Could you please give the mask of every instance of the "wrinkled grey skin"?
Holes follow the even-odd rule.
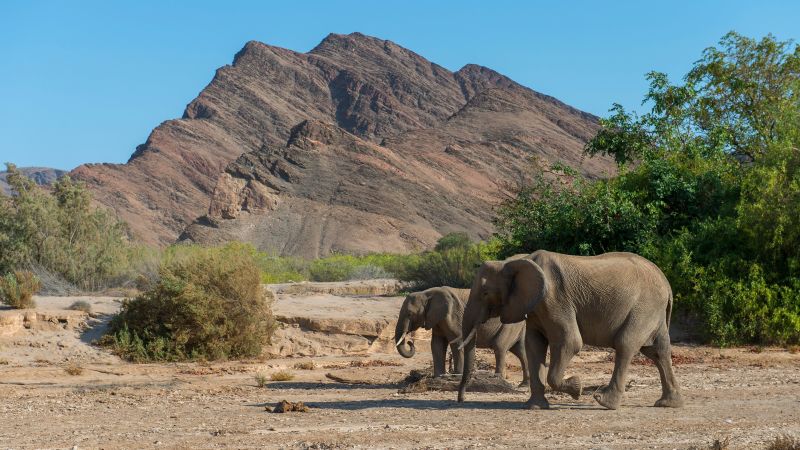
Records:
[[[419,328],[431,329],[432,333],[431,346],[435,376],[443,375],[446,371],[445,365],[447,346],[450,345],[453,358],[452,373],[462,373],[464,365],[463,360],[463,349],[458,348],[461,336],[464,306],[469,296],[469,290],[446,287],[437,287],[409,294],[406,298],[400,310],[394,339],[396,344],[404,334],[410,333]],[[506,353],[510,351],[519,358],[522,365],[524,376],[523,384],[527,385],[528,381],[527,359],[525,355],[525,322],[503,325],[498,316],[477,327],[477,345],[481,348],[490,348],[494,350],[496,362],[496,373],[505,376],[506,362]],[[404,337],[397,347],[399,353],[406,358],[412,357],[415,352],[413,342]]]
[[[610,253],[589,257],[566,255],[540,250],[524,258],[511,260],[486,262],[478,271],[464,315],[462,333],[469,333],[469,329],[490,317],[498,316],[503,323],[526,322],[526,352],[530,360],[531,396],[525,406],[530,409],[545,409],[550,407],[544,395],[545,380],[553,390],[568,393],[577,399],[582,392],[582,383],[576,375],[564,380],[565,369],[572,357],[585,345],[615,348],[615,368],[610,383],[595,393],[594,399],[605,408],[617,409],[623,397],[628,366],[635,354],[640,351],[654,362],[660,374],[663,395],[654,405],[664,407],[682,407],[683,401],[671,366],[671,348],[668,330],[672,306],[672,293],[669,283],[658,267],[646,259],[632,253]],[[458,398],[462,402],[474,359],[474,349],[467,348],[464,372]],[[549,372],[544,364],[549,345],[550,356]]]

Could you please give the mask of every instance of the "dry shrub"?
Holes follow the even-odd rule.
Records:
[[[767,446],[767,450],[800,450],[800,440],[791,436],[784,435],[778,437],[772,442]]]
[[[354,368],[377,367],[398,367],[403,365],[403,364],[391,361],[381,360],[353,360],[355,361],[350,361],[349,366]]]
[[[92,309],[91,304],[86,301],[82,300],[78,300],[71,304],[68,308],[68,309],[72,310],[81,311],[87,313],[91,313]]]
[[[73,376],[77,376],[83,374],[84,370],[82,367],[75,363],[70,363],[64,367],[64,371],[69,375]]]
[[[709,445],[697,446],[692,446],[687,449],[690,450],[729,450],[730,446],[730,438],[725,438],[723,439],[715,439],[713,443]]]
[[[0,279],[0,302],[17,309],[34,308],[35,304],[32,297],[41,287],[40,279],[30,271],[19,271],[17,270],[7,274]]]
[[[310,361],[304,361],[295,363],[293,366],[294,369],[299,370],[313,370],[317,367],[313,361],[309,360]]]
[[[289,381],[293,379],[294,379],[294,374],[293,374],[289,371],[285,370],[282,370],[275,372],[270,375],[270,380],[273,381]]]
[[[194,247],[189,251],[169,258],[160,266],[158,279],[140,296],[123,302],[120,314],[112,320],[109,333],[100,341],[122,357],[138,362],[151,361],[206,360],[255,357],[260,355],[264,346],[269,343],[276,326],[271,309],[273,298],[262,286],[253,247],[240,244],[229,244],[223,247],[211,248]]]
[[[787,351],[791,354],[795,354],[800,353],[800,345],[790,345],[788,346],[787,347]]]

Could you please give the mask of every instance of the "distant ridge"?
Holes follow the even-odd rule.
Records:
[[[57,169],[42,167],[20,167],[18,170],[39,185],[50,185],[63,175],[67,173],[67,171]],[[10,187],[7,182],[8,171],[0,171],[0,190],[3,194],[10,195],[12,192]]]

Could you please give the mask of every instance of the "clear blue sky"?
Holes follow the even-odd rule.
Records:
[[[84,162],[123,162],[161,121],[181,116],[183,109],[211,79],[216,68],[227,64],[248,39],[308,52],[328,33],[360,32],[396,42],[453,71],[470,62],[488,66],[528,86],[595,114],[604,116],[613,101],[637,109],[647,86],[642,75],[654,68],[680,78],[705,47],[715,44],[730,29],[756,38],[771,32],[781,39],[800,39],[800,1],[728,1],[642,2],[638,1],[514,2],[442,1],[360,2],[308,1],[304,2],[168,1],[31,1],[3,0],[0,4],[0,161],[70,169]]]

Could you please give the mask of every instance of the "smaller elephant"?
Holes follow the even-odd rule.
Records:
[[[433,360],[434,376],[440,376],[446,373],[445,361],[448,343],[450,345],[453,358],[453,373],[462,373],[464,368],[464,350],[460,347],[464,306],[470,294],[470,289],[457,289],[449,287],[437,287],[409,294],[401,307],[396,328],[395,339],[397,350],[403,357],[410,358],[416,353],[413,341],[407,339],[407,335],[421,327],[432,331],[431,349]],[[479,326],[475,334],[476,346],[480,348],[489,348],[495,351],[495,372],[505,378],[506,364],[506,353],[510,351],[521,361],[523,376],[522,385],[528,385],[528,366],[525,350],[525,322],[510,324],[502,324],[497,316]]]

